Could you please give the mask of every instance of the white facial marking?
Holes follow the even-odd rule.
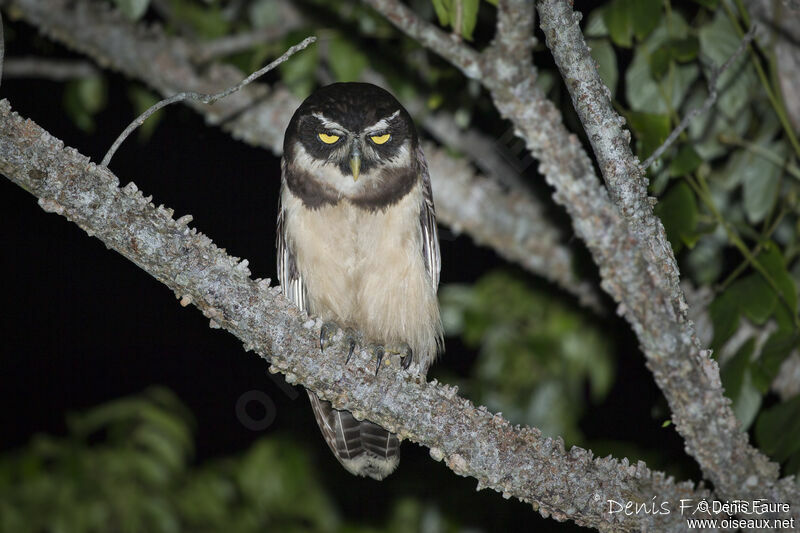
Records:
[[[367,127],[364,131],[368,135],[375,133],[380,133],[387,129],[390,123],[400,112],[400,110],[396,110],[392,115],[383,118],[371,126]]]
[[[313,116],[321,121],[324,127],[332,130],[336,130],[342,132],[348,131],[342,126],[338,123],[325,117],[322,113],[316,112],[311,114]]]

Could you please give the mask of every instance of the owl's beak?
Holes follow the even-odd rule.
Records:
[[[351,155],[350,162],[350,166],[354,181],[355,182],[358,180],[360,172],[361,160],[361,156],[360,151],[357,145],[354,145]]]

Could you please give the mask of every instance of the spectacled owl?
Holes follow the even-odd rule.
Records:
[[[337,83],[321,88],[306,99],[295,112],[285,132],[280,206],[277,229],[277,271],[284,295],[300,308],[324,321],[320,337],[321,351],[339,326],[345,330],[352,351],[357,340],[372,348],[379,370],[384,354],[399,354],[406,369],[413,361],[423,376],[442,345],[442,330],[436,294],[440,275],[440,255],[430,177],[412,118],[389,92],[367,83]],[[349,411],[337,410],[308,390],[314,415],[328,446],[345,469],[354,474],[381,480],[392,472],[399,464],[399,441],[396,435],[369,421],[357,421]]]

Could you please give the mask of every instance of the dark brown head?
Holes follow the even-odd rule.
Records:
[[[294,114],[285,134],[284,147],[288,183],[293,192],[299,185],[309,189],[311,179],[324,189],[329,189],[339,197],[347,197],[357,203],[359,199],[381,196],[379,192],[405,195],[416,180],[418,172],[416,160],[417,135],[410,115],[390,93],[374,85],[363,83],[337,83],[319,89],[305,100]],[[298,180],[306,180],[301,185]]]

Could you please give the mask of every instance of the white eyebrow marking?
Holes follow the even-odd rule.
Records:
[[[342,126],[338,123],[327,118],[320,112],[315,112],[311,115],[319,119],[324,127],[341,131],[346,133],[347,129]]]
[[[401,110],[397,110],[392,115],[383,118],[370,127],[365,128],[365,133],[379,132],[388,128],[390,121],[397,117]]]

